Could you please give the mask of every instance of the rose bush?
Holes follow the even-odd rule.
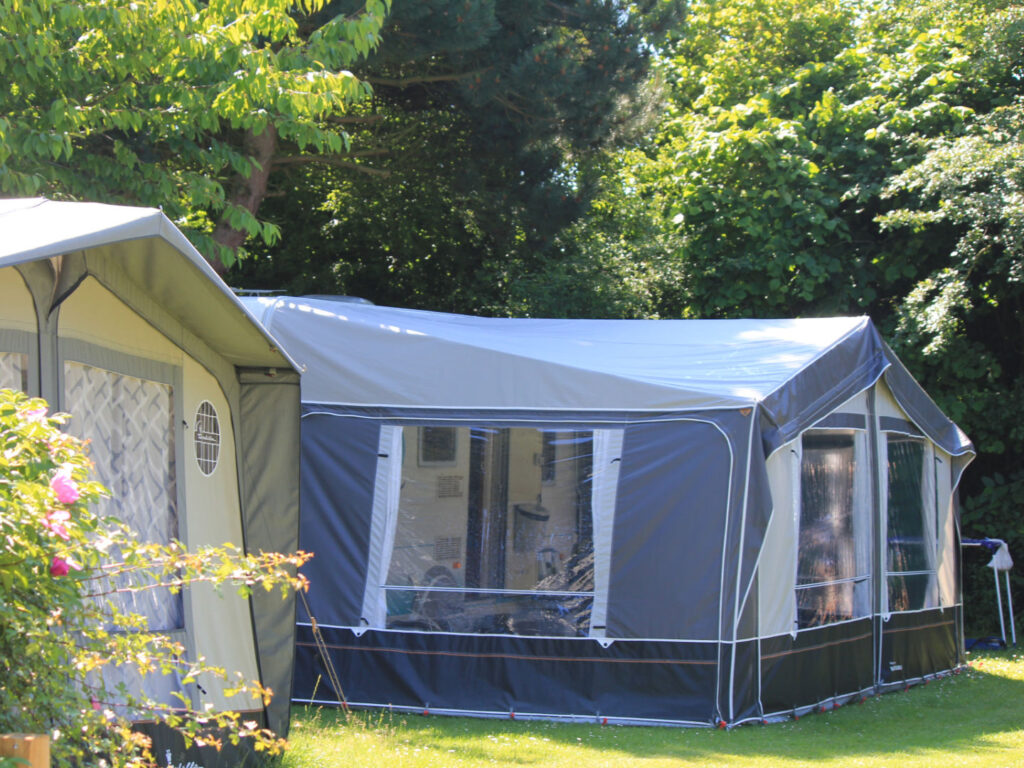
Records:
[[[89,477],[90,465],[84,443],[59,430],[68,417],[62,414],[47,415],[47,403],[10,390],[0,390],[0,732],[49,733],[53,765],[155,766],[148,739],[133,729],[132,720],[160,721],[181,732],[187,743],[212,744],[249,738],[255,751],[277,753],[284,747],[282,739],[231,712],[194,711],[187,696],[172,705],[151,700],[139,692],[103,683],[104,668],[133,669],[142,675],[174,672],[187,685],[200,675],[224,678],[229,695],[242,694],[266,701],[272,692],[198,660],[188,660],[184,647],[165,636],[147,631],[145,618],[120,609],[116,594],[164,587],[176,591],[197,582],[234,586],[244,596],[255,586],[286,593],[306,587],[303,577],[294,575],[308,555],[246,554],[230,545],[189,551],[177,540],[165,545],[142,541],[118,520],[98,516],[95,502],[108,492]],[[0,757],[0,768],[11,760]]]

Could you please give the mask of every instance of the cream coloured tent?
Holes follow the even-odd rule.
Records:
[[[291,361],[250,315],[175,226],[157,209],[22,199],[0,201],[0,385],[43,396],[57,409],[72,413],[71,432],[89,439],[98,478],[113,491],[108,510],[154,541],[177,537],[190,546],[234,542],[252,551],[295,551],[298,526],[298,375]],[[148,592],[131,606],[148,618],[150,628],[181,640],[192,655],[259,680],[278,694],[271,704],[227,698],[213,679],[185,685],[171,675],[124,681],[172,703],[177,691],[195,704],[247,711],[281,734],[287,731],[292,665],[294,602],[261,595],[250,601],[197,586],[181,594]],[[209,768],[212,755],[196,760]],[[189,762],[175,751],[174,763]]]
[[[326,639],[326,651],[315,646],[308,621],[300,616],[294,699],[329,704],[341,693],[329,690],[323,654],[330,655],[350,704],[422,711],[639,723],[733,724],[835,703],[955,668],[963,658],[954,490],[974,448],[907,373],[866,317],[789,320],[641,321],[477,318],[363,305],[313,297],[245,300],[305,370],[302,380],[302,546],[316,554],[308,569],[311,608]]]

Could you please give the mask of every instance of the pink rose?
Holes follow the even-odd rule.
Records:
[[[66,560],[58,556],[54,556],[51,562],[50,569],[50,574],[55,577],[67,575],[71,569],[78,571],[82,568],[72,560]]]
[[[70,470],[66,468],[62,468],[51,478],[50,487],[56,494],[59,502],[63,504],[72,504],[78,500],[81,495],[76,482],[72,479]]]
[[[42,524],[44,528],[49,530],[63,540],[67,540],[70,536],[64,523],[70,520],[70,513],[66,510],[61,510],[57,509],[48,511]]]
[[[33,422],[41,422],[46,419],[47,411],[45,406],[41,407],[24,410],[21,415],[26,421]]]

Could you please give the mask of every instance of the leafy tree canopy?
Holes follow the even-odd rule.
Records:
[[[331,122],[368,94],[367,87],[349,69],[373,50],[390,0],[365,0],[342,14],[324,13],[324,0],[250,0],[243,2],[180,0],[0,0],[0,151],[0,192],[10,195],[37,195],[160,206],[188,232],[204,253],[230,262],[244,239],[255,234],[272,243],[279,230],[255,215],[265,190],[271,160],[282,146],[296,153],[329,158],[345,152],[351,140],[343,125]]]
[[[1024,429],[994,415],[1024,401],[1024,307],[1022,303],[1022,102],[1024,87],[1024,6],[1007,0],[888,0],[856,4],[833,0],[693,0],[687,19],[665,51],[659,67],[671,97],[670,107],[649,144],[618,161],[599,200],[577,228],[575,243],[529,279],[541,286],[574,271],[584,276],[596,243],[610,243],[633,263],[638,281],[617,286],[643,311],[656,316],[701,317],[870,314],[929,392],[973,438],[981,455],[965,482],[968,532],[1008,536],[1014,549],[1024,549],[1024,532],[1018,512],[1024,489],[1018,458],[1024,448]],[[525,313],[552,306],[542,292],[513,309]],[[594,295],[590,283],[573,283],[577,294]],[[562,313],[590,312],[589,307],[563,306]]]
[[[1020,85],[1011,63],[1019,48],[1007,19],[1015,13],[1007,3],[940,1],[922,5],[907,2],[847,3],[840,0],[695,0],[661,56],[659,70],[671,99],[654,135],[604,186],[606,193],[574,234],[575,244],[550,258],[534,282],[545,285],[544,270],[562,274],[588,262],[582,243],[618,241],[618,254],[648,253],[656,242],[664,257],[637,287],[648,313],[663,316],[789,315],[870,312],[883,322],[894,316],[896,304],[943,259],[935,244],[954,236],[952,221],[936,222],[924,233],[890,227],[883,233],[878,218],[899,203],[885,192],[891,178],[923,157],[932,140],[961,134],[976,117],[1012,100]],[[640,216],[649,220],[641,238],[629,239]]]
[[[936,255],[927,237],[882,236],[875,218],[889,206],[882,193],[890,176],[921,158],[929,140],[962,132],[971,118],[1013,83],[998,83],[978,63],[990,3],[967,12],[965,3],[932,3],[927,9],[900,3],[861,6],[804,0],[752,1],[731,3],[694,4],[690,23],[696,32],[685,30],[665,67],[689,84],[705,62],[714,62],[697,87],[679,87],[678,113],[662,125],[659,151],[646,169],[675,194],[667,215],[682,237],[686,285],[677,311],[695,314],[785,314],[812,309],[818,312],[885,311],[885,304],[909,290]],[[760,43],[765,25],[774,30],[767,45]],[[750,71],[739,65],[751,59],[759,64]]]
[[[515,276],[532,268],[566,225],[580,215],[599,175],[590,168],[600,150],[622,145],[650,122],[654,101],[647,85],[653,48],[682,16],[680,0],[635,2],[579,0],[502,3],[485,0],[434,0],[396,5],[385,26],[380,47],[356,72],[374,88],[374,96],[346,119],[353,136],[352,163],[324,171],[297,163],[274,189],[267,215],[289,229],[287,238],[240,267],[231,277],[237,285],[359,294],[383,303],[472,311],[499,308]]]

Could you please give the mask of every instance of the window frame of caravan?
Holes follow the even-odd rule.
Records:
[[[420,430],[417,435],[417,465],[421,467],[452,467],[458,465],[458,452],[457,427],[429,425],[424,425],[423,429],[442,429],[451,431],[453,433],[451,458],[435,459],[426,458],[424,449],[426,445],[424,438],[425,434],[423,430]]]
[[[864,571],[851,576],[829,581],[801,584],[799,578],[800,556],[800,536],[803,520],[803,484],[804,436],[816,434],[851,434],[854,457],[853,486],[851,494],[851,517],[855,570],[862,570],[857,568],[858,548],[868,546],[873,539],[871,484],[870,474],[871,454],[869,443],[868,415],[861,413],[834,412],[803,432],[796,438],[799,448],[793,465],[796,544],[794,548],[794,575],[793,632],[805,631],[870,617],[872,613],[871,598],[874,580],[870,554],[861,565]],[[800,626],[798,593],[802,591],[847,583],[854,584],[853,616],[806,626]],[[856,587],[861,586],[866,593],[866,604],[861,612],[857,613]],[[866,530],[858,532],[858,518]]]
[[[525,418],[518,416],[487,418],[456,416],[410,416],[372,416],[367,418],[381,421],[381,429],[374,497],[374,512],[371,527],[371,555],[364,584],[362,617],[355,631],[360,634],[368,629],[402,632],[432,632],[437,630],[386,627],[386,611],[380,621],[375,618],[381,612],[372,605],[383,600],[389,589],[410,589],[410,586],[386,585],[386,575],[390,567],[390,558],[374,556],[375,542],[387,537],[387,526],[397,527],[397,520],[378,511],[389,505],[386,474],[390,473],[390,461],[397,447],[404,444],[403,430],[424,426],[447,426],[470,429],[529,429],[541,432],[587,432],[595,442],[598,433],[604,433],[603,447],[609,464],[603,484],[592,488],[591,505],[591,535],[596,561],[599,550],[605,551],[605,560],[610,560],[610,550],[615,511],[616,488],[626,424],[619,420]],[[591,615],[587,633],[583,638],[592,638],[604,642],[608,591],[609,561],[599,568],[595,565],[593,591],[566,591],[564,597],[572,598],[587,597],[591,599]],[[531,637],[535,635],[518,635],[507,633],[450,632],[482,637],[491,636]],[[397,430],[397,441],[388,446],[384,428]],[[559,596],[560,593],[520,590],[526,596]],[[594,518],[594,510],[598,505],[604,510],[604,519],[599,522]],[[436,588],[437,591],[496,591],[461,588]],[[516,590],[506,590],[511,595]],[[397,501],[394,508],[397,515]]]
[[[184,409],[184,377],[182,367],[173,363],[145,358],[112,349],[92,342],[57,335],[57,395],[60,410],[65,410],[66,394],[65,365],[70,362],[105,370],[111,373],[149,381],[167,386],[171,391],[175,470],[175,514],[179,541],[188,542],[186,506],[186,456],[184,428],[187,419]],[[186,587],[180,591],[182,614],[181,626],[171,630],[142,630],[143,633],[163,636],[183,645],[189,658],[197,657],[192,628],[192,607],[190,590]],[[182,692],[189,696],[194,707],[199,705],[198,693],[193,685],[182,685]]]
[[[884,588],[880,590],[884,608],[883,615],[887,617],[894,613],[911,613],[943,607],[938,585],[939,575],[939,544],[941,540],[938,498],[938,470],[942,460],[936,454],[932,440],[912,422],[903,418],[882,415],[878,417],[879,453],[879,477],[885,479],[880,494],[883,512],[879,528],[882,550],[882,574]],[[921,466],[922,481],[927,476],[932,485],[931,493],[921,493],[922,522],[921,527],[923,535],[928,524],[923,515],[931,514],[934,530],[931,551],[925,550],[925,554],[932,567],[928,569],[915,571],[889,571],[889,459],[888,448],[890,435],[898,435],[921,444],[923,448]],[[935,595],[934,604],[929,605],[927,598],[930,589],[926,588],[924,605],[895,611],[890,604],[889,591],[890,577],[895,575],[904,576],[929,576]]]

